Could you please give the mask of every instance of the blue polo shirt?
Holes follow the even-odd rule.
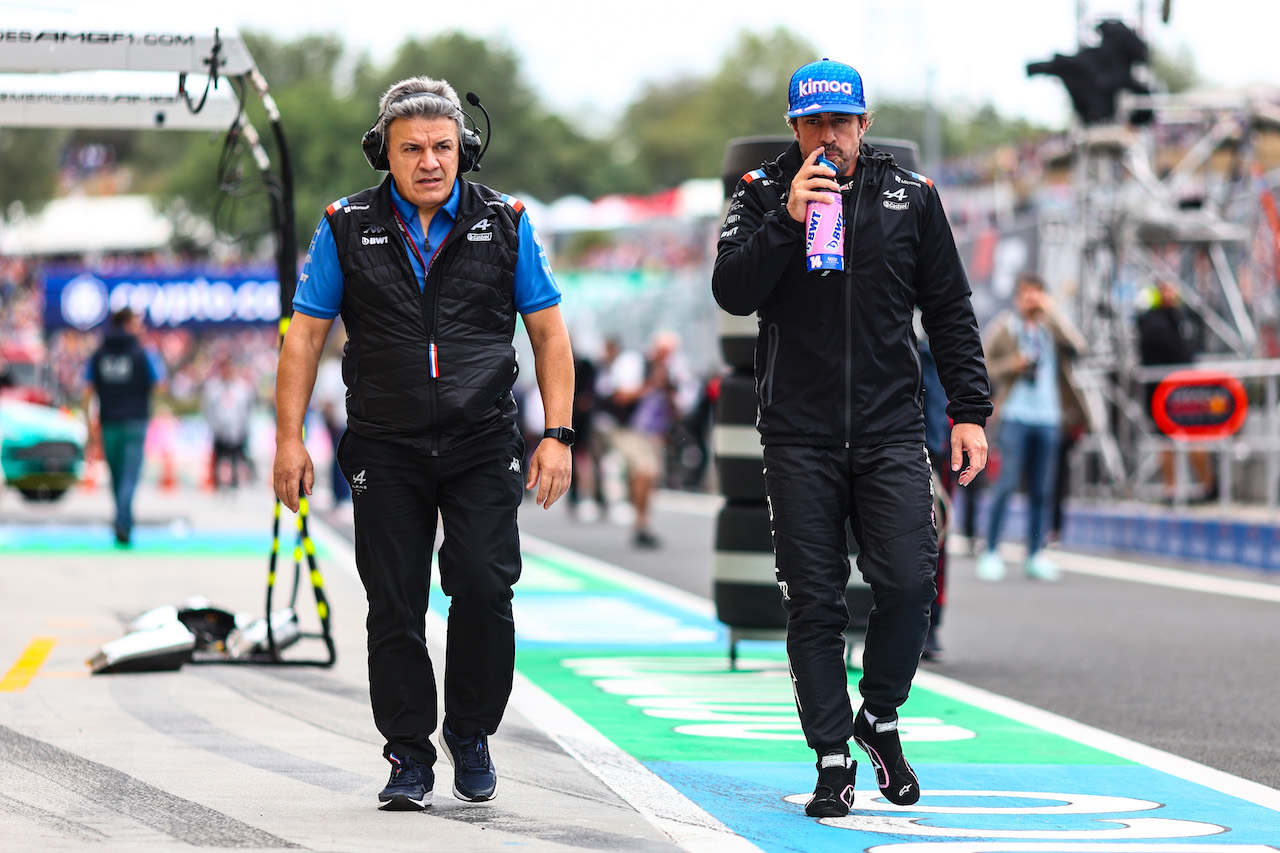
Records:
[[[334,319],[341,311],[344,283],[336,246],[327,217],[322,217],[312,239],[292,304],[295,311],[322,319]],[[516,310],[522,315],[534,313],[559,303],[561,295],[549,265],[544,248],[527,215],[520,217],[518,228],[518,253],[515,271],[514,300]],[[407,251],[421,289],[425,289],[426,270],[416,257],[420,254],[429,266],[433,256],[444,241],[455,223],[459,201],[459,186],[456,181],[448,199],[432,218],[428,231],[424,235],[417,207],[400,196],[392,180],[391,185],[392,201],[418,251]]]

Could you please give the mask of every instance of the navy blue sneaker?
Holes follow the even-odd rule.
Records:
[[[424,809],[431,804],[434,784],[434,774],[431,767],[408,756],[401,757],[394,754],[387,754],[387,759],[393,765],[387,785],[379,794],[380,809],[395,811],[415,811]]]
[[[482,732],[472,737],[461,737],[452,732],[446,721],[442,726],[440,736],[441,743],[451,756],[454,771],[453,794],[462,801],[477,802],[491,800],[495,796],[497,778],[494,766],[490,758],[486,734]]]

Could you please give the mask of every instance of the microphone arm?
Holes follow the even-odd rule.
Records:
[[[484,137],[484,143],[482,148],[476,159],[476,168],[479,169],[479,164],[489,146],[491,139],[491,120],[486,108],[484,107],[479,98],[474,92],[467,92],[465,97],[470,104],[479,108],[482,112],[486,120],[486,129]]]

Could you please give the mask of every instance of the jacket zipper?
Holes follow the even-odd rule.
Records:
[[[427,309],[427,291],[431,285],[430,276],[434,261],[448,241],[448,234],[445,239],[429,257],[418,255],[424,265],[423,290],[420,302],[423,318],[424,328],[428,336],[428,364],[430,393],[429,398],[429,422],[436,423],[439,409],[438,392],[439,366],[438,351],[435,334],[435,326],[438,318],[439,286],[434,287],[431,314]],[[430,456],[440,456],[439,433],[437,428],[431,432]],[[417,278],[407,253],[411,250],[402,244],[403,252],[402,256],[407,266],[411,278]],[[406,228],[400,227],[405,240],[411,240],[412,236]],[[397,217],[397,226],[401,225]]]
[[[859,177],[855,198],[852,221],[846,221],[845,260],[845,317],[846,325],[845,348],[845,449],[851,449],[853,408],[852,392],[853,354],[853,288],[852,259],[864,180]]]
[[[432,310],[427,326],[429,341],[428,356],[432,406],[432,422],[437,423],[439,412],[439,365],[436,333],[439,315],[439,285],[437,281],[432,289]],[[427,266],[424,272],[424,289],[431,284],[429,280],[435,261],[453,233],[453,228],[426,261]],[[440,456],[440,431],[437,427],[432,433],[430,456]],[[455,219],[454,228],[458,225]],[[426,295],[424,291],[424,304]]]

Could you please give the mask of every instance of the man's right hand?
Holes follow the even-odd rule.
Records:
[[[282,504],[295,513],[299,511],[301,492],[311,496],[314,485],[315,475],[313,463],[302,439],[278,440],[273,469],[273,481],[275,493]]]
[[[792,180],[786,208],[789,215],[794,221],[804,223],[806,216],[806,209],[809,201],[818,201],[822,203],[832,203],[829,192],[839,193],[839,185],[829,168],[817,165],[816,160],[825,151],[820,146],[810,153]]]

